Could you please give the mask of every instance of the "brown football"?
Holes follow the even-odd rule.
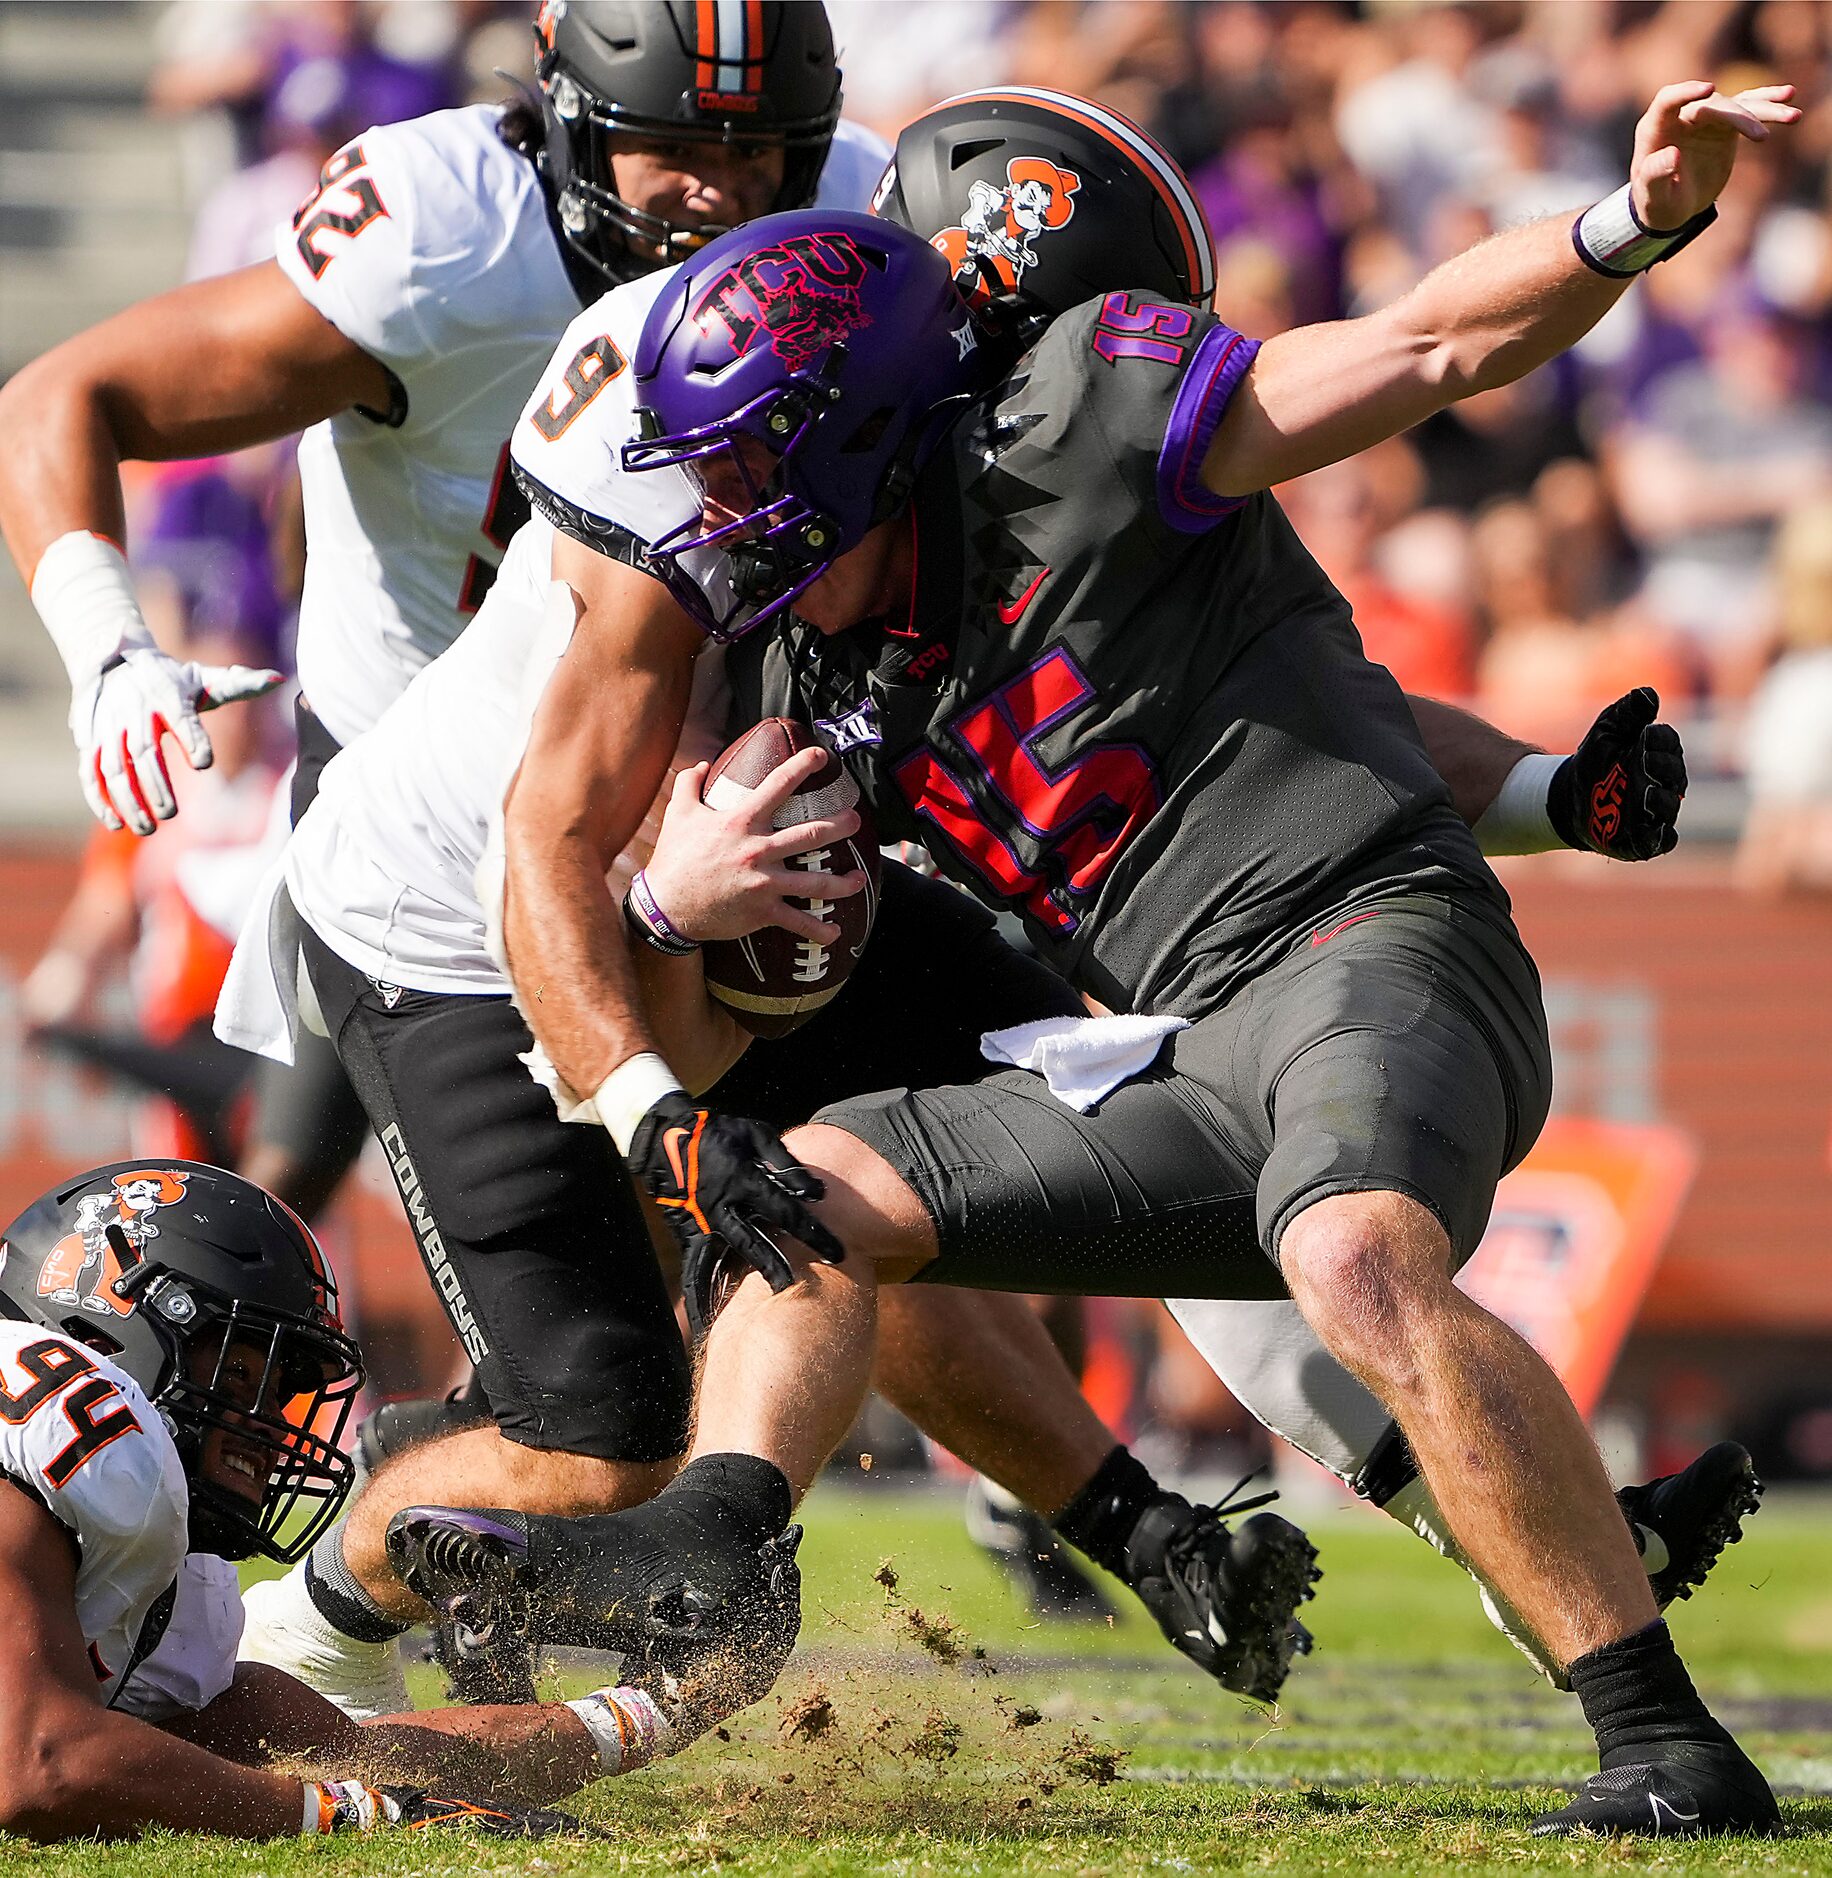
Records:
[[[772,825],[780,829],[856,808],[862,827],[849,840],[796,855],[789,865],[829,874],[864,869],[868,883],[860,893],[834,902],[799,901],[841,928],[838,940],[827,946],[770,926],[736,940],[709,941],[702,950],[706,986],[744,1028],[762,1039],[785,1035],[807,1021],[837,994],[853,971],[869,937],[878,904],[880,858],[868,808],[860,801],[857,786],[830,751],[822,770],[778,808]],[[793,754],[818,742],[805,726],[789,718],[770,718],[754,726],[726,748],[712,766],[702,795],[713,808],[731,809]]]

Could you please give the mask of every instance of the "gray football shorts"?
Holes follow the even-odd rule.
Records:
[[[1428,1206],[1445,1228],[1460,1264],[1480,1242],[1500,1176],[1523,1157],[1542,1128],[1550,1098],[1550,1054],[1537,971],[1501,910],[1432,895],[1406,895],[1342,907],[1220,1007],[1170,1038],[1154,1066],[1082,1115],[1051,1096],[1041,1075],[1007,1069],[967,1085],[895,1090],[825,1106],[814,1119],[850,1132],[885,1159],[925,1202],[942,1247],[922,1280],[976,1288],[1097,1295],[1282,1297],[1276,1256],[1286,1224],[1315,1199],[1347,1192],[1393,1190]]]

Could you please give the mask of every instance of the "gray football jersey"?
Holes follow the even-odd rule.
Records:
[[[1271,494],[1223,501],[1199,481],[1205,449],[1257,347],[1211,315],[1137,294],[1112,294],[1060,318],[1018,368],[962,422],[922,476],[914,504],[916,584],[909,615],[826,638],[796,621],[733,659],[739,704],[816,721],[861,782],[885,839],[921,839],[945,871],[984,900],[1017,911],[1043,957],[1111,1008],[1196,1014],[1347,904],[1387,890],[1455,891],[1506,915],[1506,901],[1427,757],[1397,682],[1364,655],[1346,603],[1302,545]]]

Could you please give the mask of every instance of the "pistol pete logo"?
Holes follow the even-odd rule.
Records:
[[[702,332],[711,336],[721,322],[735,354],[742,355],[761,339],[791,371],[805,367],[815,356],[846,335],[871,323],[858,295],[869,265],[849,234],[800,234],[748,256],[742,263],[719,277],[701,300],[692,317]]]
[[[1001,189],[983,179],[972,182],[960,225],[939,231],[930,241],[952,264],[956,284],[974,305],[982,305],[996,293],[1016,291],[1026,270],[1038,262],[1033,239],[1066,225],[1076,212],[1072,198],[1082,185],[1080,175],[1039,157],[1014,157],[1007,164],[1007,186]]]
[[[113,1176],[110,1193],[87,1193],[78,1200],[72,1231],[57,1241],[45,1259],[36,1286],[37,1294],[57,1302],[73,1304],[99,1315],[131,1316],[134,1304],[114,1297],[111,1287],[121,1273],[120,1262],[106,1235],[109,1225],[117,1226],[137,1251],[160,1232],[152,1217],[162,1208],[184,1199],[189,1174],[178,1170],[146,1168]]]

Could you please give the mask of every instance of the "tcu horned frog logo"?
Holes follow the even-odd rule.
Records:
[[[37,1294],[61,1303],[76,1304],[99,1315],[131,1316],[132,1303],[115,1298],[109,1288],[121,1272],[120,1263],[106,1236],[109,1225],[118,1226],[132,1247],[139,1250],[160,1232],[152,1217],[157,1211],[184,1199],[188,1172],[147,1167],[113,1176],[110,1193],[86,1193],[78,1202],[72,1231],[57,1241],[42,1266],[37,1283]]]
[[[972,182],[960,226],[941,230],[931,242],[952,264],[957,285],[976,305],[998,291],[1016,291],[1026,270],[1039,260],[1031,242],[1037,237],[1066,225],[1074,215],[1073,197],[1082,185],[1078,174],[1039,157],[1015,157],[1007,163],[1007,186],[1002,190],[981,179]]]
[[[797,235],[756,252],[717,279],[696,308],[693,319],[703,333],[712,334],[721,322],[735,354],[744,354],[761,338],[791,371],[799,370],[845,335],[871,323],[858,295],[869,265],[848,233]]]

